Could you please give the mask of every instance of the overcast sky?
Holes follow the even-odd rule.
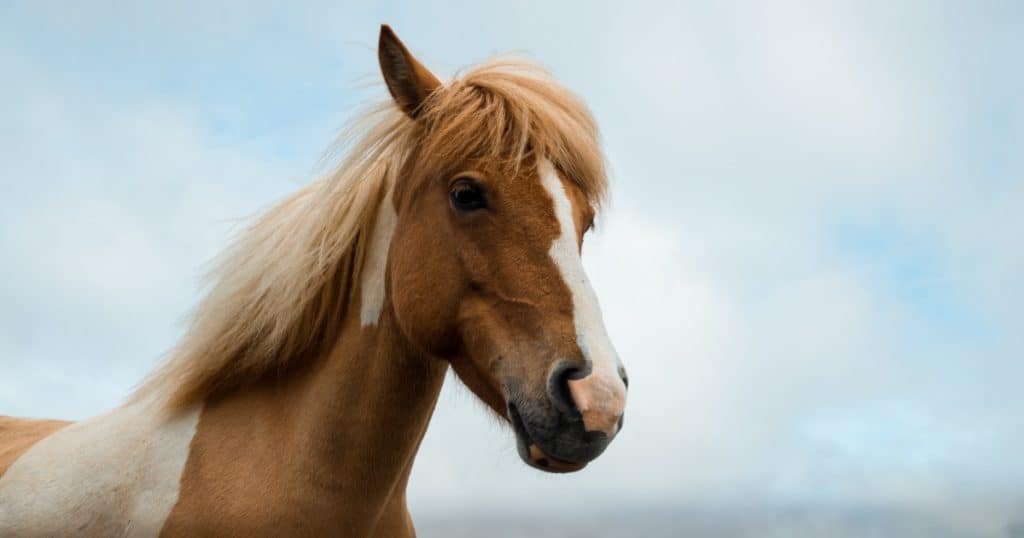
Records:
[[[315,177],[322,152],[358,105],[383,97],[374,52],[379,23],[387,21],[426,64],[445,77],[496,52],[519,51],[534,56],[589,103],[602,129],[613,178],[612,201],[585,247],[585,260],[632,383],[625,431],[601,458],[577,475],[551,477],[520,463],[510,431],[495,422],[469,392],[450,379],[417,462],[409,493],[414,516],[440,518],[515,509],[579,514],[631,508],[750,510],[754,507],[910,514],[949,533],[1002,535],[1024,520],[1024,103],[1024,4],[1015,2],[683,3],[515,2],[499,9],[444,1],[348,7],[342,1],[286,9],[249,1],[166,3],[4,2],[0,13],[0,410],[4,414],[80,419],[117,405],[179,337],[205,263],[224,246],[233,226]]]

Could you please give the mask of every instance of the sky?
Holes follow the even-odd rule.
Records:
[[[519,2],[505,6],[471,2],[303,3],[285,7],[268,2],[4,2],[0,15],[0,310],[0,413],[81,419],[117,405],[175,342],[199,293],[199,277],[238,226],[324,170],[323,152],[359,107],[384,97],[374,51],[379,24],[387,21],[424,63],[444,78],[495,53],[518,52],[538,60],[589,104],[601,128],[612,179],[611,201],[584,248],[584,261],[602,303],[609,332],[631,376],[626,428],[605,454],[579,474],[552,477],[519,462],[512,437],[455,378],[448,380],[408,488],[410,509],[427,536],[453,534],[475,520],[539,537],[513,523],[535,518],[573,530],[597,520],[606,534],[656,521],[648,536],[687,530],[702,535],[870,535],[1024,536],[1024,247],[1024,5],[1013,2]]]

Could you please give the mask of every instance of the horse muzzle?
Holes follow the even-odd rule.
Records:
[[[623,426],[626,384],[624,376],[609,383],[589,376],[582,377],[567,363],[556,366],[551,372],[547,385],[547,398],[539,401],[522,400],[508,402],[508,417],[516,434],[519,456],[531,467],[550,472],[572,472],[580,470],[602,453]]]

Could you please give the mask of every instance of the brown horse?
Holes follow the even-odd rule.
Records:
[[[405,501],[406,483],[449,365],[476,395],[513,426],[521,458],[534,468],[555,472],[578,471],[601,453],[621,428],[627,378],[605,331],[597,301],[581,265],[580,248],[607,185],[594,123],[584,104],[536,67],[521,61],[493,61],[444,84],[414,58],[386,25],[380,33],[379,60],[392,100],[355,124],[347,157],[334,171],[276,206],[243,232],[222,259],[187,333],[167,361],[124,405],[104,415],[75,424],[0,417],[0,536],[92,535],[334,535],[395,537],[415,535]]]

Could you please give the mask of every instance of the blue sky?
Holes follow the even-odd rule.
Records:
[[[83,418],[116,404],[173,343],[198,292],[197,277],[237,224],[316,175],[325,148],[357,107],[382,96],[373,51],[379,22],[389,22],[425,63],[445,77],[495,52],[520,51],[540,60],[590,104],[602,128],[613,177],[612,202],[584,252],[614,339],[631,374],[630,419],[622,438],[584,474],[556,478],[538,475],[517,463],[510,433],[494,424],[466,391],[449,382],[419,460],[409,496],[415,513],[487,510],[508,502],[549,508],[553,498],[569,506],[637,504],[725,506],[778,503],[898,507],[965,533],[994,534],[1024,517],[1024,390],[1024,278],[1024,70],[1024,10],[1016,3],[855,2],[779,3],[523,3],[501,7],[459,2],[273,5],[256,2],[182,2],[158,4],[7,2],[0,10],[0,67],[5,73],[0,128],[0,403],[3,413]]]

